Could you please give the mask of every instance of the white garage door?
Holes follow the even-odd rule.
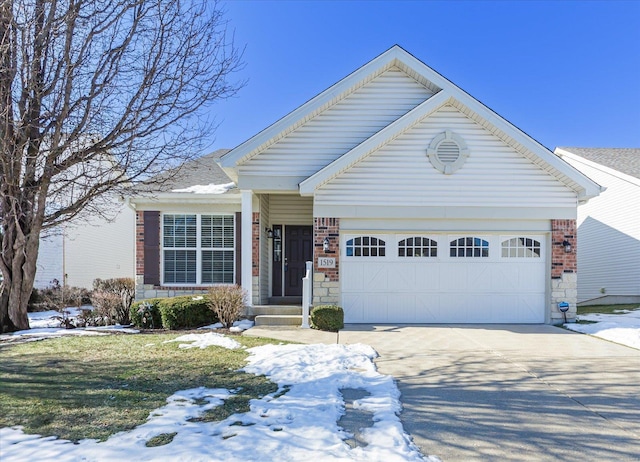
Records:
[[[411,235],[370,233],[344,236],[342,240],[341,261],[342,301],[346,323],[543,323],[545,319],[546,282],[545,235],[485,235],[478,233],[467,233],[463,235]]]

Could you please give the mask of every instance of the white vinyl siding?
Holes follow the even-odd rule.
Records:
[[[368,233],[386,242],[386,256],[377,258],[351,257],[345,244],[359,235],[344,234],[340,264],[342,293],[341,304],[345,313],[345,322],[360,323],[382,322],[397,323],[545,323],[547,280],[546,276],[545,235],[518,234],[517,239],[531,239],[541,243],[542,254],[540,258],[504,258],[498,250],[503,242],[515,236],[501,233],[483,234],[473,233],[474,238],[486,243],[489,250],[489,256],[481,258],[461,258],[449,256],[450,243],[461,238],[458,234],[445,233],[413,235],[435,241],[438,248],[438,256],[429,258],[407,258],[398,256],[403,240],[407,238],[407,234],[394,234]]]
[[[162,218],[162,263],[163,285],[196,285],[229,284],[235,282],[235,220],[233,215],[166,214]]]
[[[301,197],[297,195],[289,194],[284,194],[280,195],[274,194],[269,194],[269,222],[272,225],[313,225],[313,198],[309,197]]]
[[[311,119],[295,130],[240,167],[239,171],[240,175],[266,175],[308,177],[327,165],[375,133],[432,96],[433,92],[410,77],[398,68],[394,67],[388,70],[317,116]]]
[[[568,162],[594,181],[607,189],[597,197],[578,207],[578,241],[577,246],[578,268],[578,302],[610,295],[619,295],[636,296],[640,295],[640,180],[633,178],[622,178],[602,169],[565,157]]]
[[[315,192],[315,206],[323,211],[333,206],[349,206],[355,211],[358,206],[449,207],[512,207],[521,209],[523,218],[527,216],[526,208],[564,208],[575,211],[576,194],[571,190],[492,134],[451,106],[446,106],[391,142],[323,185]],[[451,175],[444,175],[432,166],[425,152],[432,139],[448,129],[464,138],[470,153],[462,168]]]

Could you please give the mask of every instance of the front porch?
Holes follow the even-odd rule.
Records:
[[[242,249],[252,249],[242,252],[242,286],[247,292],[251,307],[270,307],[267,311],[256,316],[295,316],[278,308],[278,304],[298,308],[297,316],[303,300],[303,279],[305,275],[307,262],[316,262],[321,257],[327,257],[332,263],[326,268],[319,268],[315,265],[311,281],[313,296],[308,302],[318,304],[338,303],[339,297],[338,265],[339,257],[339,220],[331,218],[313,218],[313,198],[290,194],[260,193],[244,189],[242,193]]]

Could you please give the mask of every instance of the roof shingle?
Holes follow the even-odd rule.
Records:
[[[605,166],[623,173],[640,179],[640,148],[592,148],[570,147],[560,147],[558,148],[567,151],[591,161]]]

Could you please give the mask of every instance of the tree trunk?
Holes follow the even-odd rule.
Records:
[[[29,324],[27,310],[35,278],[36,267],[39,245],[39,232],[29,232],[26,236],[20,232],[16,232],[15,227],[4,227],[8,232],[3,233],[2,239],[3,249],[3,258],[8,268],[5,272],[0,294],[0,332],[3,333],[29,329]]]

